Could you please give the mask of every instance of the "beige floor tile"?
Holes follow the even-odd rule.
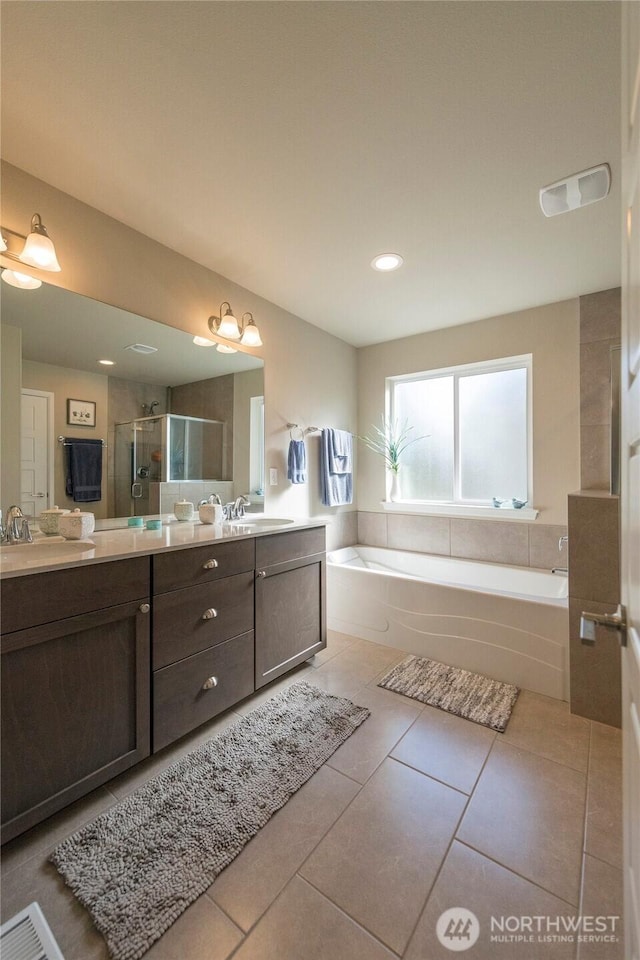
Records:
[[[403,953],[465,805],[466,799],[463,795],[391,759],[387,759],[368,782],[301,869],[299,873],[352,917],[397,953]]]
[[[126,771],[107,783],[107,787],[119,800],[149,781],[189,752],[194,750],[203,743],[219,734],[239,718],[239,714],[229,711],[221,716],[201,726],[190,734],[156,754],[143,761],[130,770]]]
[[[95,818],[115,803],[115,798],[105,787],[101,787],[77,801],[2,847],[1,863],[3,880],[6,875],[34,856],[45,852],[79,828],[85,823]]]
[[[289,673],[257,691],[251,696],[234,707],[235,711],[242,715],[246,715],[293,683],[304,681],[311,681],[316,672],[308,662],[304,662]]]
[[[409,960],[449,960],[453,951],[440,942],[436,933],[436,925],[439,918],[445,911],[455,906],[463,907],[475,914],[479,923],[479,936],[468,955],[476,960],[572,960],[575,954],[575,943],[543,943],[538,938],[546,934],[546,926],[539,934],[537,928],[532,934],[534,942],[500,942],[493,938],[501,936],[499,929],[492,932],[492,917],[499,925],[502,917],[549,917],[552,921],[559,916],[574,917],[576,912],[575,908],[456,841],[451,848],[404,957]],[[452,945],[464,944],[462,940],[450,939]],[[529,936],[529,931],[522,931],[523,936]]]
[[[614,917],[616,921],[609,921],[610,926],[605,934],[593,934],[594,937],[615,937],[615,940],[607,939],[597,939],[581,942],[578,947],[578,960],[624,960],[623,911],[623,879],[621,870],[588,855],[584,856],[582,897],[580,912],[582,916]]]
[[[305,881],[295,876],[278,899],[271,907],[234,955],[234,960],[398,960],[391,953]]]
[[[211,960],[226,960],[243,938],[243,934],[208,897],[205,893],[194,902],[144,955],[145,960]]]
[[[325,765],[275,814],[209,888],[208,893],[244,931],[248,931],[269,906],[359,790],[359,785]]]
[[[358,640],[350,635],[340,633],[336,631],[327,630],[327,645],[325,649],[318,652],[309,662],[312,666],[317,667],[341,653]]]
[[[34,901],[38,902],[57,942],[66,960],[110,960],[104,939],[94,926],[88,913],[74,896],[53,866],[47,862],[44,856],[38,855],[27,862],[21,869],[13,871],[3,882],[2,897],[2,921],[7,920]]]
[[[617,867],[622,867],[622,744],[620,729],[593,722],[592,726],[590,758],[588,780],[585,847],[586,852]]]
[[[436,708],[426,707],[417,720],[392,751],[392,757],[467,794],[471,793],[496,736],[494,731]]]
[[[475,789],[458,833],[458,838],[510,869],[572,904],[578,905],[586,786],[586,777],[577,771],[524,751],[503,742],[496,742]]]
[[[590,727],[589,721],[571,714],[568,703],[524,690],[519,695],[505,733],[500,738],[506,742],[580,771],[586,773],[588,762]]]
[[[328,765],[361,783],[365,783],[385,758],[398,741],[420,715],[423,709],[422,705],[403,697],[399,697],[373,687],[363,686],[356,690],[350,698],[358,705],[368,707],[371,712],[370,716],[338,750],[328,759]]]

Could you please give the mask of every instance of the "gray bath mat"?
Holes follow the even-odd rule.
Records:
[[[427,659],[409,655],[399,664],[394,667],[379,681],[378,685],[501,732],[505,730],[520,690],[515,686],[497,681],[475,673]]]
[[[57,846],[50,858],[102,933],[114,960],[133,960],[140,957],[228,865],[257,832],[369,716],[369,711],[343,698],[332,696],[302,681],[292,685],[189,754]]]

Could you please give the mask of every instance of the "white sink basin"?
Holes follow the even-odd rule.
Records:
[[[78,541],[66,540],[62,537],[53,536],[46,539],[38,539],[30,543],[0,544],[0,557],[4,561],[15,560],[21,562],[45,561],[54,558],[70,558],[93,549],[95,544],[90,541]]]

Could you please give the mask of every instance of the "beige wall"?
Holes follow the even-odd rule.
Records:
[[[2,395],[2,402],[0,414],[0,431],[1,435],[0,454],[0,505],[4,511],[12,504],[20,504],[21,495],[20,446],[21,400],[21,329],[3,324],[0,329],[0,347]]]
[[[22,387],[52,392],[54,396],[54,435],[108,440],[108,377],[96,374],[30,361],[22,361]],[[102,501],[78,505],[65,494],[66,461],[64,447],[56,441],[54,445],[54,503],[62,508],[87,510],[94,513],[97,518],[109,516],[107,490],[107,449],[103,450],[102,479]],[[66,423],[66,402],[68,398],[91,401],[96,403],[96,428],[71,426]]]
[[[575,299],[364,348],[358,351],[359,411],[359,434],[365,434],[372,424],[379,423],[385,402],[385,378],[449,366],[529,353],[533,354],[533,428],[534,448],[533,505],[540,510],[539,522],[545,524],[567,524],[567,495],[578,487],[580,480],[579,308]],[[382,460],[359,445],[359,510],[379,512],[385,495],[385,475]]]
[[[293,488],[286,480],[287,421],[357,430],[356,349],[229,280],[163,246],[9,164],[2,164],[3,209],[2,224],[24,234],[34,210],[40,212],[56,245],[62,273],[42,276],[49,282],[195,334],[207,334],[206,320],[227,299],[239,313],[252,311],[263,335],[264,348],[253,352],[265,359],[266,466],[278,468],[279,486],[266,488],[267,509],[274,515],[336,514],[341,511],[320,504],[317,461],[318,437],[310,438],[310,483]]]

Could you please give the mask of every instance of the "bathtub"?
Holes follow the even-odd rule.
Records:
[[[357,545],[328,553],[327,571],[327,615],[329,628],[496,678],[553,698],[569,699],[568,654],[569,647],[567,577],[540,570]]]

